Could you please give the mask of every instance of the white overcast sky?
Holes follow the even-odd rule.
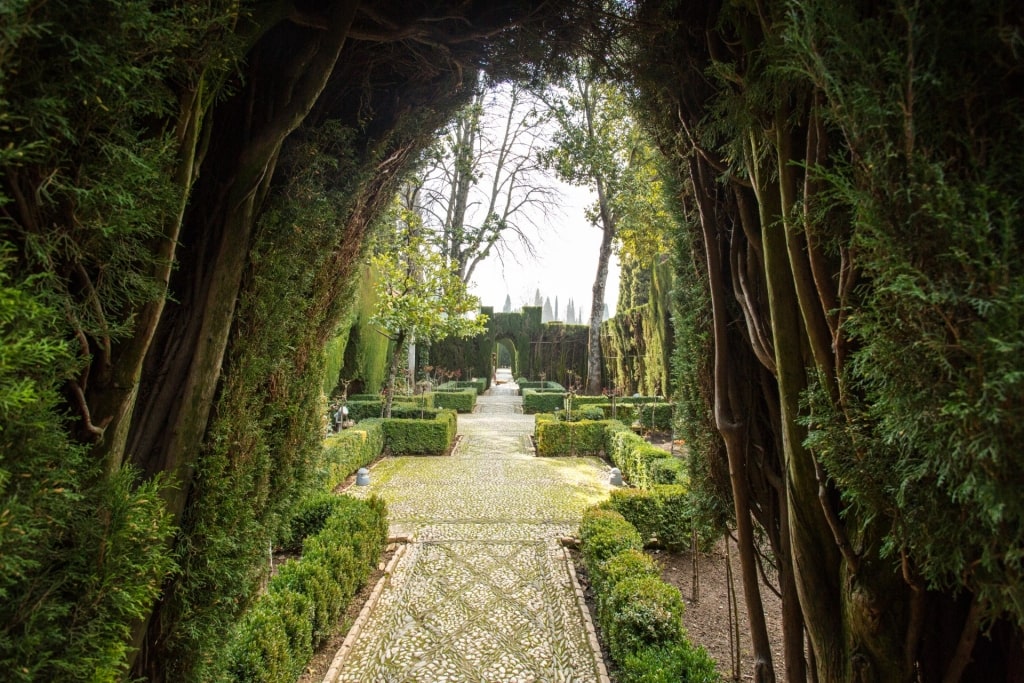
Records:
[[[535,291],[539,288],[542,296],[550,298],[553,306],[557,295],[559,304],[559,313],[563,318],[568,301],[572,298],[577,311],[582,307],[584,322],[589,320],[592,290],[597,270],[601,231],[588,222],[583,212],[594,201],[590,190],[568,185],[552,177],[551,182],[559,187],[562,197],[560,214],[536,217],[537,227],[535,241],[537,258],[531,258],[516,244],[510,244],[504,259],[493,255],[479,265],[473,275],[470,290],[481,299],[482,305],[501,311],[507,294],[511,297],[513,309],[533,302]],[[613,254],[605,291],[605,300],[611,315],[615,314],[619,284],[619,269],[617,260]]]

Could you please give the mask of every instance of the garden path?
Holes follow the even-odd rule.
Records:
[[[353,496],[379,495],[387,501],[391,535],[408,538],[336,657],[323,683],[443,682],[604,682],[608,680],[569,558],[558,538],[574,534],[584,509],[608,496],[608,467],[596,458],[535,458],[531,441],[533,416],[523,415],[516,385],[506,382],[479,398],[477,412],[459,416],[460,443],[451,457],[386,457],[371,470],[371,485],[349,489]]]

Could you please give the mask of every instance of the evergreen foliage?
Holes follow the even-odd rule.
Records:
[[[259,597],[240,623],[226,651],[224,680],[242,683],[276,683],[296,680],[305,669],[315,649],[333,634],[338,620],[351,599],[376,567],[387,540],[387,518],[383,502],[375,498],[365,501],[325,493],[305,501],[292,522],[293,542],[302,542],[302,557],[287,562],[270,582],[267,592]]]
[[[921,4],[796,0],[765,5],[641,2],[636,19],[659,30],[635,32],[618,66],[629,73],[640,94],[637,103],[681,186],[682,229],[676,242],[676,356],[682,430],[710,513],[724,517],[723,496],[733,499],[741,544],[741,575],[755,588],[757,535],[769,541],[779,574],[786,617],[787,666],[800,658],[802,630],[810,635],[819,680],[848,681],[868,674],[880,680],[991,680],[1018,675],[1021,632],[1020,507],[1011,483],[1020,480],[1019,386],[1020,146],[1009,141],[1021,135],[1019,13],[998,2]],[[757,655],[770,662],[767,640],[752,621]],[[881,623],[872,615],[883,606],[890,619]]]
[[[383,430],[378,423],[364,422],[352,428],[346,429],[337,434],[331,435],[325,440],[323,462],[320,475],[320,486],[323,490],[332,491],[350,475],[361,467],[369,466],[383,452],[384,442]]]
[[[370,393],[376,395],[383,387],[386,378],[388,359],[389,340],[375,328],[371,321],[377,306],[376,291],[379,274],[371,266],[363,266],[360,273],[359,283],[355,298],[355,312],[348,334],[348,339],[344,349],[344,366],[340,372],[341,378],[351,380],[352,393]]]
[[[603,450],[605,440],[604,435],[606,425],[604,421],[586,419],[574,422],[545,419],[538,415],[535,427],[537,456],[568,456],[599,455]]]
[[[164,578],[175,566],[167,545],[172,529],[160,501],[162,478],[137,486],[137,473],[128,468],[108,479],[86,450],[67,437],[59,387],[80,368],[70,345],[59,341],[63,318],[36,292],[39,282],[15,279],[9,271],[12,261],[6,248],[0,252],[0,509],[0,664],[9,680],[77,679],[87,670],[98,680],[117,680],[126,671],[131,623],[145,615]]]
[[[617,512],[600,508],[593,508],[585,512],[580,528],[581,554],[594,590],[602,633],[614,661],[622,668],[624,676],[633,681],[719,681],[713,662],[701,648],[695,648],[687,639],[681,620],[684,607],[678,589],[662,581],[657,565],[641,552],[641,537],[637,530]]]

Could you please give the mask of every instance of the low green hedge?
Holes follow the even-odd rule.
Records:
[[[454,441],[457,429],[456,412],[449,410],[435,409],[427,412],[425,419],[418,419],[419,411],[410,411],[416,413],[405,418],[393,417],[389,419],[370,420],[369,422],[379,422],[383,429],[385,450],[394,455],[408,454],[431,455],[444,454]]]
[[[523,378],[519,378],[516,382],[520,389],[521,390],[528,389],[535,390],[565,392],[565,387],[559,383],[551,381],[535,381],[527,380]]]
[[[278,545],[281,550],[297,553],[301,550],[303,542],[308,538],[314,536],[324,529],[329,519],[336,513],[344,513],[354,505],[353,499],[347,496],[335,494],[329,491],[322,491],[303,497],[293,511],[288,527],[287,537],[279,541]]]
[[[471,388],[454,390],[447,390],[438,388],[431,396],[434,404],[437,408],[454,410],[460,413],[471,413],[476,405],[477,391]]]
[[[649,403],[637,407],[636,416],[643,428],[650,431],[668,432],[672,430],[672,424],[674,409],[673,403]]]
[[[617,583],[627,578],[634,577],[660,577],[661,570],[658,564],[648,555],[641,550],[633,548],[628,548],[613,555],[598,565],[600,570],[592,574],[588,573],[594,592],[599,623],[606,623],[612,616],[608,614],[611,591]]]
[[[619,673],[618,680],[622,683],[679,683],[683,681],[687,683],[721,683],[723,677],[716,671],[715,664],[703,647],[696,647],[689,642],[676,642],[668,645],[642,648],[628,654],[619,663]]]
[[[474,378],[470,380],[456,381],[451,381],[440,384],[435,389],[435,391],[457,391],[465,389],[473,389],[477,395],[481,395],[487,390],[487,380],[483,378]]]
[[[632,423],[636,418],[638,407],[630,404],[615,404],[614,417],[611,403],[602,403],[595,406],[601,409],[604,414],[606,419],[616,419],[628,424]]]
[[[600,455],[604,449],[606,421],[584,420],[573,422],[556,421],[551,415],[545,415],[542,420],[539,414],[535,424],[535,437],[538,456],[567,456]]]
[[[399,394],[394,397],[393,402],[407,403],[411,403],[429,408],[435,407],[432,401],[431,393],[426,393],[412,395]],[[365,402],[370,401],[383,402],[383,396],[379,394],[354,394],[347,397],[347,402]]]
[[[669,550],[679,550],[689,547],[693,526],[692,512],[686,486],[670,483],[669,485],[655,485],[648,489],[621,489],[612,491],[610,498],[600,506],[613,510],[623,515],[625,519],[635,526],[645,540],[653,538]],[[703,547],[708,547],[713,541],[713,536],[702,530],[702,536],[699,541]]]
[[[683,602],[678,590],[660,579],[657,565],[640,552],[640,534],[623,516],[614,511],[597,508],[586,511],[580,527],[581,553],[598,605],[598,620],[611,656],[620,669],[620,681],[634,683],[664,683],[682,681],[708,683],[720,681],[713,662],[702,648],[696,648],[688,641],[682,624]]]
[[[616,407],[627,405],[640,405],[655,402],[655,398],[640,396],[622,396],[616,398]],[[602,395],[596,396],[577,396],[575,402],[581,405],[611,405],[611,398]]]
[[[606,431],[605,452],[607,456],[631,484],[640,488],[647,488],[657,483],[685,483],[685,468],[680,461],[675,463],[676,458],[666,451],[650,444],[620,423],[611,420]]]
[[[563,408],[564,398],[565,394],[561,392],[549,392],[532,389],[525,389],[521,392],[523,400],[523,412],[526,414],[549,413]]]
[[[378,563],[387,539],[387,517],[384,502],[374,497],[366,501],[333,495],[337,502],[310,503],[306,511],[332,509],[319,530],[302,540],[302,556],[285,564],[271,581],[265,594],[259,597],[237,627],[226,657],[228,680],[249,683],[272,683],[296,680],[302,673],[316,648],[332,634],[334,627],[358,589],[364,584]],[[307,519],[293,527],[311,530],[318,525]]]
[[[369,465],[381,454],[384,444],[384,433],[381,424],[368,421],[357,424],[356,426],[328,436],[324,443],[324,461],[321,473],[322,488],[330,491],[361,467]]]
[[[580,527],[581,555],[592,582],[600,583],[602,577],[601,564],[618,553],[629,549],[642,550],[643,542],[639,533],[620,513],[602,508],[591,508],[584,513]]]
[[[682,622],[684,604],[678,589],[653,576],[628,576],[614,584],[607,599],[606,619],[603,625],[612,659],[622,661],[629,654],[650,647],[661,647],[679,642],[686,637]]]
[[[392,404],[392,417],[408,418],[435,417],[437,409],[432,407],[433,399],[433,394],[424,394],[419,396],[400,399],[396,398]],[[359,422],[369,419],[380,418],[383,412],[384,401],[380,399],[361,401],[351,401],[347,403],[350,419]],[[428,397],[421,402],[420,396]]]

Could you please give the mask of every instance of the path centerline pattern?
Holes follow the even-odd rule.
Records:
[[[477,412],[459,416],[460,445],[451,457],[420,456],[385,458],[372,469],[370,486],[350,488],[348,494],[359,496],[380,495],[387,502],[391,535],[412,539],[385,580],[376,601],[336,657],[324,683],[478,683],[602,682],[607,680],[567,555],[557,539],[574,533],[584,509],[608,496],[608,467],[597,458],[536,458],[530,446],[534,417],[522,414],[515,384],[496,387],[478,400]]]

